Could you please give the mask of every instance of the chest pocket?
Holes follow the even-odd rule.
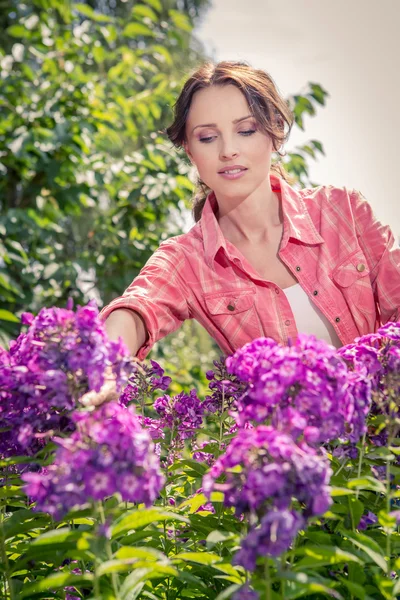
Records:
[[[247,343],[263,335],[259,317],[255,307],[256,291],[254,288],[236,289],[216,293],[206,294],[203,297],[206,312],[209,320],[214,328],[221,332],[231,347],[233,351]]]
[[[234,315],[250,309],[254,305],[255,297],[255,291],[252,287],[247,289],[228,291],[210,294],[206,294],[204,298],[207,310],[211,315]]]
[[[362,251],[358,249],[351,254],[340,264],[332,271],[332,278],[335,283],[340,289],[352,313],[358,310],[365,313],[370,313],[375,312],[375,303],[369,275],[370,271],[365,257]]]

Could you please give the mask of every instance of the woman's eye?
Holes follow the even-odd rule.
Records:
[[[249,136],[255,133],[256,133],[256,129],[251,129],[249,130],[239,131],[238,133],[241,135],[245,136]],[[199,141],[203,143],[209,143],[217,136],[206,136],[208,137],[203,137],[199,138]]]
[[[251,130],[247,130],[239,132],[241,134],[245,136],[248,136],[253,134],[257,131],[253,129]]]

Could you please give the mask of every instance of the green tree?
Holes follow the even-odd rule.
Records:
[[[1,81],[0,94],[0,303],[3,334],[16,335],[18,314],[29,307],[34,311],[47,304],[64,303],[69,296],[86,302],[90,286],[96,289],[100,301],[107,302],[130,282],[162,238],[167,236],[165,224],[168,218],[170,235],[181,231],[170,219],[170,207],[187,204],[192,186],[187,177],[188,168],[158,133],[170,121],[172,104],[182,75],[178,66],[184,59],[186,65],[194,64],[201,56],[192,46],[192,23],[187,13],[177,10],[177,2],[154,0],[126,4],[122,17],[117,10],[99,11],[100,6],[108,7],[112,3],[72,4],[50,0],[37,0],[29,5],[3,1],[3,23],[6,29],[0,48]],[[189,6],[198,12],[205,3],[198,0]]]
[[[193,186],[189,179],[189,165],[159,132],[171,121],[173,104],[186,72],[205,57],[205,51],[193,34],[193,24],[209,6],[209,0],[143,0],[112,3],[108,0],[91,0],[84,3],[44,0],[23,4],[13,0],[0,0],[0,25],[4,32],[0,46],[0,342],[5,343],[19,331],[19,315],[25,310],[36,312],[44,305],[64,305],[71,295],[77,302],[86,302],[94,296],[102,306],[126,288],[163,239],[182,232],[180,214],[187,214]],[[156,346],[155,356],[169,362],[169,369],[181,370],[181,381],[188,383],[200,366],[194,357],[201,354],[201,365],[220,353],[203,329],[195,323],[185,323],[181,331]],[[308,181],[308,159],[324,149],[319,141],[313,140],[286,157],[286,166],[302,184]],[[308,92],[290,98],[298,126],[303,128],[304,113],[314,114],[316,104],[324,104],[326,93],[318,84],[310,84]],[[190,346],[192,354],[181,349]]]

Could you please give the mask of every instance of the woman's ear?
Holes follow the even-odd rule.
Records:
[[[188,143],[185,140],[183,143],[183,147],[190,161],[193,165],[195,165],[194,161],[189,149]]]

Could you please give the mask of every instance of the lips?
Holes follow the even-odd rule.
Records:
[[[224,167],[225,168],[219,170],[218,173],[223,173],[231,171],[234,171],[239,169],[240,171],[247,170],[247,168],[241,165],[232,165],[234,166],[230,166]]]

